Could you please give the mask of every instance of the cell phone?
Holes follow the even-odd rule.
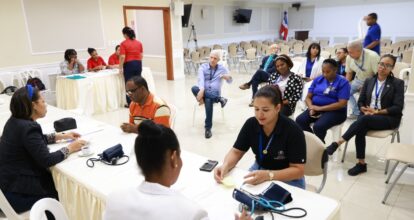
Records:
[[[217,166],[218,162],[219,161],[209,160],[203,164],[200,168],[200,171],[203,171],[210,172]]]

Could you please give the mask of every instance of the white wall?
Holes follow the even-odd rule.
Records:
[[[340,44],[346,39],[352,40],[358,36],[358,31],[357,26],[361,17],[375,11],[378,15],[378,22],[382,29],[382,37],[389,37],[393,40],[400,40],[406,38],[414,38],[414,26],[411,21],[414,21],[414,13],[412,13],[414,6],[414,1],[389,1],[388,2],[372,0],[374,1],[353,1],[349,2],[345,1],[341,2],[335,0],[335,4],[331,2],[316,3],[313,24],[313,28],[310,29],[310,38],[323,37],[329,37],[332,43],[337,38]],[[302,20],[310,20],[313,18],[310,15],[306,16],[302,15]],[[289,36],[294,36],[294,29],[289,28]]]
[[[232,42],[236,42],[244,40],[254,40],[275,39],[278,35],[281,19],[281,5],[278,4],[240,2],[225,2],[217,0],[211,0],[209,1],[201,0],[192,2],[193,6],[192,7],[188,28],[183,28],[183,43],[186,48],[191,28],[191,22],[194,23],[196,31],[198,43],[198,46],[218,44],[226,44]],[[233,14],[235,10],[240,8],[252,9],[252,16],[249,24],[238,24],[233,21]],[[188,47],[193,48],[195,44],[191,37],[191,40]],[[206,12],[207,12],[203,18],[201,11]]]

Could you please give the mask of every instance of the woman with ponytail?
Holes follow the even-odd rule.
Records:
[[[306,145],[303,131],[296,123],[282,114],[281,111],[283,104],[281,92],[277,86],[267,85],[259,90],[255,95],[253,102],[255,116],[248,119],[243,126],[232,149],[227,154],[222,165],[215,169],[214,176],[217,182],[221,183],[224,177],[235,167],[238,162],[250,148],[256,156],[256,160],[250,169],[251,172],[245,176],[245,183],[256,185],[266,181],[279,180],[296,187],[305,188],[304,173],[304,165],[306,161]]]
[[[120,45],[119,69],[120,74],[124,74],[125,84],[132,76],[141,76],[142,69],[143,47],[140,41],[136,40],[136,36],[134,30],[129,27],[124,27],[122,31],[123,35],[125,39]],[[130,100],[127,95],[127,102],[129,107]]]

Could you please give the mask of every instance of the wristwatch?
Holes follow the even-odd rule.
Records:
[[[270,170],[268,170],[269,180],[272,181],[274,177],[274,173]]]

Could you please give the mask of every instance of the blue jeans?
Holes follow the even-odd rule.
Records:
[[[306,111],[302,113],[296,118],[296,123],[303,129],[301,130],[307,131],[313,133],[321,140],[325,143],[324,139],[326,135],[328,129],[329,129],[334,126],[341,124],[346,120],[346,110],[333,111],[325,112],[321,113],[321,114],[320,118],[314,118],[310,117],[309,112],[309,110],[306,110]],[[312,129],[310,126],[311,123],[314,123]]]
[[[249,84],[251,84],[252,88],[252,98],[254,98],[254,96],[258,90],[258,87],[260,83],[263,83],[268,81],[270,74],[267,72],[261,69],[260,69],[256,71],[256,72],[248,83]]]
[[[356,78],[351,82],[351,88],[350,92],[349,105],[352,109],[352,114],[357,116],[360,115],[360,111],[356,100],[354,96],[355,93],[359,93],[359,90],[362,88],[364,81],[360,80]]]
[[[211,94],[205,93],[204,96],[204,103],[206,115],[205,124],[205,129],[211,129],[212,127],[213,108],[213,104],[216,103],[218,103],[220,101],[220,97],[219,96],[215,94]],[[191,89],[194,96],[198,96],[197,95],[200,90],[198,86],[193,86],[192,89]]]
[[[302,189],[306,189],[306,186],[305,177],[302,177],[302,178],[294,180],[288,181],[282,181],[285,183],[289,185],[297,187]],[[249,169],[249,171],[262,170],[266,170],[258,165],[257,161],[255,161],[255,162]]]

